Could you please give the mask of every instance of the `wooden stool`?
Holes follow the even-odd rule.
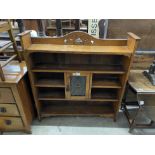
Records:
[[[123,101],[122,106],[122,108],[124,112],[125,116],[126,116],[129,123],[129,128],[130,126],[129,132],[133,132],[131,131],[135,128],[148,128],[153,127],[154,122],[145,112],[145,106],[151,106],[146,103],[142,104],[140,102],[144,100],[144,96],[149,95],[155,95],[155,86],[152,86],[152,85],[144,75],[143,76],[142,70],[135,70],[130,72],[129,80],[127,85],[126,90]],[[149,117],[150,122],[151,123],[145,123],[138,124],[137,122],[137,118],[140,112],[142,112],[148,119]],[[128,102],[127,99],[128,91],[131,90],[135,95],[136,93],[136,101],[132,102]],[[130,115],[128,107],[131,106],[137,107],[136,114],[134,115]],[[155,107],[155,104],[154,105]]]

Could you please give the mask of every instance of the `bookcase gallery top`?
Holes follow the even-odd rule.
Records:
[[[84,32],[80,32],[78,31],[72,32],[62,37],[54,37],[56,38],[50,37],[46,37],[42,38],[38,37],[32,38],[30,35],[30,31],[27,31],[20,34],[22,46],[23,46],[24,50],[31,52],[39,51],[43,51],[55,53],[68,53],[95,54],[111,54],[122,55],[126,55],[134,53],[135,49],[135,44],[140,38],[136,35],[130,32],[128,34],[128,39],[98,39]]]

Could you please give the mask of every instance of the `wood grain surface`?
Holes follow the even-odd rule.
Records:
[[[155,20],[153,19],[110,19],[109,22],[108,27],[107,38],[122,38],[126,39],[127,36],[126,35],[127,32],[132,32],[136,34],[141,37],[141,39],[140,43],[138,47],[139,50],[155,50],[155,43],[154,45],[155,39]]]

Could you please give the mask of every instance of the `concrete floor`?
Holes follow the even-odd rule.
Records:
[[[115,122],[114,123],[112,119],[99,117],[52,117],[43,119],[40,123],[38,120],[34,120],[32,126],[32,135],[128,135],[132,134],[127,131],[129,130],[127,120],[122,111],[118,115],[117,121]],[[132,133],[133,134],[143,135],[147,134],[148,135],[154,135],[155,133],[155,128],[151,129],[134,129]],[[5,132],[2,134],[7,135],[22,135],[26,133],[21,132]],[[138,121],[144,120],[144,119],[141,118],[144,116],[140,116]],[[145,122],[149,120],[145,119]]]

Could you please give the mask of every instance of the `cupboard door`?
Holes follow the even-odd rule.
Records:
[[[70,73],[65,73],[65,85],[66,89],[65,90],[66,94],[66,98],[69,99],[88,99],[90,95],[89,91],[90,85],[90,75],[89,73],[81,72],[72,72]]]

